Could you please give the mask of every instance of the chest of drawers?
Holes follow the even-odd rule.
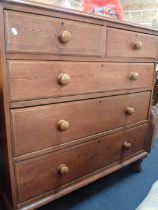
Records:
[[[30,210],[35,209],[92,182],[125,166],[130,165],[138,169],[139,163],[149,153],[151,144],[150,119],[150,106],[152,95],[155,70],[158,54],[158,31],[120,21],[82,13],[24,1],[1,1],[0,6],[0,50],[1,60],[0,67],[1,125],[1,192],[7,209],[18,210]]]

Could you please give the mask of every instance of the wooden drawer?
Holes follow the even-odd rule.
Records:
[[[30,99],[51,97],[56,96],[72,95],[90,93],[108,91],[116,90],[148,87],[152,86],[154,71],[154,64],[130,63],[98,63],[76,62],[63,62],[43,61],[39,62],[35,61],[9,61],[8,64],[9,71],[10,97],[11,101],[30,100]],[[137,74],[139,78],[136,77],[136,81],[132,76],[132,74]]]
[[[22,13],[18,12],[6,11],[5,14],[5,19],[6,25],[5,29],[6,33],[6,48],[7,52],[37,53],[41,54],[42,53],[51,53],[63,55],[74,55],[101,56],[103,51],[103,46],[104,27],[97,25],[84,23],[75,21],[71,21],[63,19],[49,17],[45,16]]]
[[[16,164],[16,173],[18,186],[19,198],[19,202],[22,202],[32,198],[33,197],[52,190],[59,188],[59,187],[82,177],[88,174],[119,160],[121,161],[124,157],[135,153],[139,151],[143,150],[144,146],[147,128],[146,124],[135,128],[126,130],[126,131],[117,133],[107,136],[102,137],[92,141],[83,143],[75,146],[46,155],[38,157]],[[130,143],[131,148],[125,147],[125,142]],[[64,164],[66,168],[64,168],[60,165]]]
[[[97,133],[101,132],[122,126],[140,121],[147,120],[150,97],[151,92],[142,92],[139,93],[94,99],[56,104],[36,107],[17,109],[11,111],[13,131],[14,140],[15,156],[22,155],[31,152],[61,144]],[[127,107],[133,108],[128,113],[126,112]],[[135,112],[132,114],[133,110]]]
[[[112,28],[108,28],[107,31],[107,56],[112,57],[125,57],[144,58],[155,58],[157,55],[157,51],[158,53],[156,42],[157,44],[157,37],[155,36],[133,32],[117,29]]]

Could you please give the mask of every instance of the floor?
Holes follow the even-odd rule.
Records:
[[[142,165],[142,173],[135,173],[126,168],[112,174],[99,180],[94,183],[87,186],[58,200],[51,203],[37,210],[117,210],[135,210],[136,208],[146,196],[150,189],[152,185],[158,178],[158,143],[157,143],[148,157],[144,161]],[[2,210],[6,210],[3,207]]]

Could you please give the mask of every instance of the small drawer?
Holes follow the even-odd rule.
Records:
[[[15,167],[17,179],[19,198],[20,203],[30,199],[41,194],[54,190],[64,185],[72,182],[93,172],[97,170],[113,163],[120,160],[122,162],[123,158],[130,155],[143,150],[145,142],[147,127],[147,125],[143,125],[138,127],[130,129],[107,136],[102,137],[92,141],[83,143],[63,150],[57,151],[47,155],[45,155],[21,162],[17,163]]]
[[[38,15],[23,13],[19,12],[5,11],[5,20],[6,24],[5,29],[6,37],[6,51],[10,53],[25,53],[48,54],[73,55],[96,56],[101,56],[103,52],[104,29],[102,26],[74,21]]]
[[[100,63],[78,62],[66,62],[44,61],[8,61],[8,67],[9,71],[8,76],[10,87],[10,100],[13,101],[29,100],[33,99],[44,98],[59,96],[74,95],[90,93],[110,91],[119,90],[139,88],[152,87],[154,71],[154,65],[149,63]]]
[[[73,102],[69,102],[57,104],[34,107],[17,109],[11,111],[12,122],[14,142],[15,156],[17,156],[32,152],[50,147],[56,146],[62,144],[98,133],[115,128],[137,122],[147,120],[148,116],[148,112],[151,92],[142,92],[139,93],[93,99]]]
[[[106,52],[108,57],[124,57],[143,58],[155,58],[157,55],[158,50],[157,49],[157,42],[158,40],[156,36],[155,36],[133,32],[121,30],[120,29],[108,28],[107,31],[107,52]]]

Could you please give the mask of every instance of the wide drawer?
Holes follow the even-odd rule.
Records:
[[[129,129],[123,132],[116,133],[109,136],[105,136],[92,141],[83,143],[72,147],[45,155],[21,162],[16,164],[16,172],[18,188],[19,198],[19,202],[22,202],[44,193],[58,188],[61,186],[76,180],[84,176],[101,168],[111,164],[116,161],[121,161],[125,157],[140,151],[144,148],[147,126],[143,125],[135,128]]]
[[[29,100],[39,98],[43,98],[57,96],[72,95],[90,93],[107,91],[127,89],[140,88],[147,87],[151,87],[153,82],[154,69],[154,65],[149,63],[106,63],[72,62],[38,61],[8,61],[10,92],[10,97],[11,101]]]
[[[133,32],[117,29],[112,28],[108,28],[107,31],[107,56],[112,57],[125,57],[144,58],[155,58],[157,55],[158,50],[157,49],[157,37],[155,36]]]
[[[5,18],[6,24],[5,28],[6,38],[6,48],[7,52],[37,53],[50,53],[66,55],[74,55],[101,56],[103,52],[103,42],[104,30],[103,26],[73,21],[63,19],[31,14],[23,13],[19,12],[5,11]]]
[[[17,109],[11,111],[14,144],[15,152],[14,150],[15,156],[22,155],[31,152],[50,147],[66,143],[67,142],[108,130],[136,122],[147,120],[148,116],[148,111],[150,99],[150,92],[142,92],[139,93],[124,95],[109,97],[99,98],[95,99],[63,103],[36,107]]]

